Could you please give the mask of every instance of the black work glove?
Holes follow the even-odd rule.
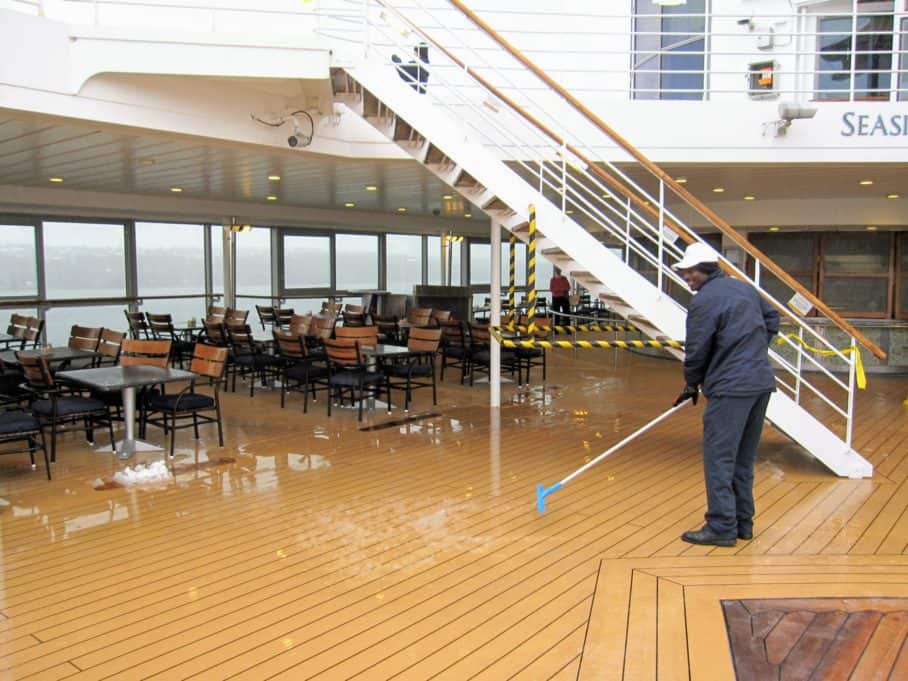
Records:
[[[697,404],[699,393],[698,386],[694,385],[686,385],[682,391],[675,400],[671,406],[676,407],[685,401],[690,399],[695,406]]]

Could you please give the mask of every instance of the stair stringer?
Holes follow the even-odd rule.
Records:
[[[466,170],[482,184],[482,190],[467,198],[482,207],[493,197],[498,197],[511,208],[506,217],[491,215],[525,242],[528,234],[515,228],[529,220],[528,206],[533,203],[540,231],[537,235],[537,249],[559,248],[565,256],[558,258],[560,267],[581,277],[582,283],[594,296],[608,298],[613,309],[653,338],[684,339],[686,310],[607,249],[589,233],[531,187],[484,147],[471,139],[469,134],[443,106],[415,93],[385,67],[359,66],[346,68],[350,76],[421,135],[422,142],[397,145],[452,187],[461,170]],[[872,465],[842,439],[784,392],[776,391],[771,397],[766,418],[839,476],[854,478],[872,476]],[[363,117],[393,141],[394,120]],[[451,163],[424,164],[430,143],[442,150]],[[355,98],[343,99],[355,111]],[[672,350],[674,356],[683,360],[683,353]],[[778,357],[771,349],[770,357]]]

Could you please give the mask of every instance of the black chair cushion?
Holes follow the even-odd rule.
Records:
[[[101,400],[89,397],[72,396],[74,397],[61,397],[57,399],[57,417],[66,417],[107,411],[107,407]],[[48,399],[35,401],[30,407],[34,413],[41,416],[51,416],[53,412],[53,405],[52,401]]]
[[[214,399],[210,396],[200,393],[184,393],[181,400],[179,395],[175,394],[169,395],[158,395],[150,396],[148,400],[149,409],[165,411],[174,411],[177,407],[177,401],[179,398],[179,410],[193,410],[210,408],[214,406]]]
[[[266,367],[270,367],[278,365],[280,361],[279,357],[268,355],[255,355],[246,354],[242,355],[237,355],[234,362],[238,365],[246,367],[252,367],[259,369]]]
[[[433,371],[432,365],[426,363],[402,364],[391,364],[385,368],[386,374],[397,377],[407,377],[408,375],[414,377],[427,377],[432,375]]]
[[[538,348],[528,348],[520,347],[515,349],[515,353],[517,357],[524,359],[529,358],[537,358],[542,356],[545,350]]]
[[[38,420],[31,415],[24,412],[4,412],[0,414],[0,437],[20,436],[38,432],[41,429]]]
[[[311,380],[321,378],[329,374],[328,368],[321,366],[308,366],[304,364],[297,364],[286,368],[285,375],[289,378],[301,381]]]
[[[361,373],[349,371],[344,371],[333,374],[330,379],[331,384],[347,387],[359,387],[361,380],[364,385],[383,382],[386,378],[383,374],[372,372],[363,372]]]

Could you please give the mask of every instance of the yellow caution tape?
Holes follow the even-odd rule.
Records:
[[[668,348],[683,349],[683,342],[674,340],[661,341],[651,340],[611,341],[599,340],[551,341],[535,338],[513,340],[504,338],[498,328],[491,328],[490,333],[502,346],[510,349],[519,348],[542,348],[546,349],[563,348],[581,348],[586,349],[601,348],[606,349],[617,348],[621,349],[642,348]]]
[[[832,350],[825,350],[811,346],[796,334],[786,334],[776,339],[776,344],[781,345],[785,343],[785,339],[789,339],[795,341],[805,349],[821,356],[835,356],[838,354],[848,355],[853,353],[855,357],[855,371],[857,387],[862,390],[866,388],[866,377],[859,348],[856,346],[842,349],[838,351]]]
[[[548,333],[554,331],[555,334],[571,334],[577,332],[639,332],[637,328],[632,326],[612,325],[593,325],[564,326],[558,325],[552,327],[543,325],[535,325],[536,330]],[[528,326],[509,323],[504,327],[511,331],[528,332]]]

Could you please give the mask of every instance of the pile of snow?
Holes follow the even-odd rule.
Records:
[[[114,474],[113,480],[118,483],[125,486],[165,480],[170,479],[171,475],[164,461],[159,460],[147,465],[137,464],[134,468],[126,467],[121,471]]]

